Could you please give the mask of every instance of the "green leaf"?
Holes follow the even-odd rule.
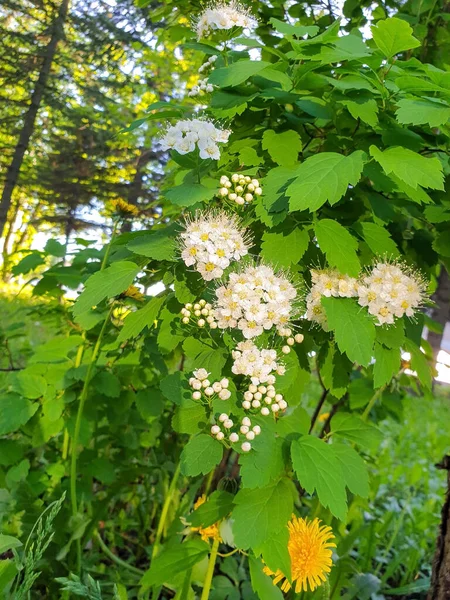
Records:
[[[188,207],[198,203],[209,200],[215,195],[215,190],[206,187],[200,184],[191,184],[185,183],[183,184],[164,191],[164,196],[173,204],[184,207]]]
[[[375,99],[362,98],[358,100],[345,100],[341,102],[355,119],[359,119],[373,127],[377,126],[378,120],[377,114],[378,112],[378,105]]]
[[[160,389],[163,394],[165,398],[177,405],[181,405],[185,395],[186,391],[182,385],[183,375],[180,370],[168,375],[160,381]]]
[[[207,474],[219,463],[222,458],[223,450],[223,446],[216,440],[210,436],[205,434],[201,434],[193,438],[187,443],[182,452],[180,460],[181,464],[181,472],[187,476],[195,476],[201,474]]]
[[[66,246],[54,239],[48,239],[44,249],[46,253],[59,258],[63,258],[66,253]]]
[[[406,148],[400,147],[394,147],[381,151],[377,147],[372,145],[370,148],[370,153],[381,166],[387,175],[393,174],[408,185],[415,189],[419,186],[442,190],[444,189],[443,181],[444,177],[440,161],[436,158],[426,158],[421,155]]]
[[[290,211],[305,210],[315,211],[328,201],[332,205],[339,201],[345,194],[349,185],[356,185],[360,179],[364,163],[365,153],[357,150],[348,156],[330,152],[323,152],[307,158],[296,170],[296,178],[289,186],[286,193],[290,198]]]
[[[45,259],[44,255],[40,252],[36,251],[31,251],[28,255],[21,259],[20,262],[12,267],[11,272],[14,276],[30,273],[28,272],[33,271],[38,267],[45,264]]]
[[[39,404],[31,402],[22,396],[12,393],[0,395],[0,412],[1,416],[0,423],[0,435],[4,435],[16,431],[30,419],[38,409]]]
[[[286,167],[294,165],[297,161],[298,157],[298,153],[302,150],[302,142],[298,133],[292,130],[285,131],[277,134],[274,130],[269,129],[264,131],[262,139],[262,148],[268,151],[270,156],[278,165]]]
[[[172,428],[179,433],[185,433],[193,435],[203,431],[207,423],[205,410],[200,402],[189,399],[182,398],[180,406],[176,410],[172,419]]]
[[[239,455],[240,473],[242,478],[242,482],[245,488],[253,488],[262,487],[279,478],[285,470],[285,463],[283,453],[283,441],[270,435],[270,439],[261,435],[252,442],[252,451],[246,454]]]
[[[162,586],[164,583],[172,581],[174,573],[180,573],[190,569],[208,555],[210,549],[207,543],[198,539],[192,539],[178,545],[172,546],[162,551],[160,555],[156,556],[152,561],[150,569],[143,576],[140,583],[145,588],[156,586]]]
[[[148,301],[148,303],[143,307],[129,314],[125,319],[124,324],[117,338],[117,342],[120,343],[133,337],[137,337],[145,327],[151,327],[158,317],[160,310],[166,299],[166,295],[162,296],[157,296]]]
[[[319,27],[315,26],[303,26],[299,24],[292,25],[290,24],[275,18],[270,18],[270,22],[274,27],[277,31],[287,36],[304,37],[305,35],[312,36],[316,35],[319,31]]]
[[[287,91],[292,90],[293,86],[293,82],[291,78],[285,73],[271,66],[266,68],[258,73],[257,77],[262,77],[276,83],[280,84],[282,90]]]
[[[332,435],[341,436],[359,445],[367,447],[374,450],[377,449],[383,438],[382,433],[375,427],[363,421],[361,418],[354,414],[342,412],[337,412],[332,418],[330,424]]]
[[[396,110],[397,121],[402,124],[407,124],[418,125],[427,124],[431,127],[438,127],[447,123],[450,118],[450,105],[436,99],[420,98],[408,99],[404,98],[397,102],[398,109]]]
[[[307,231],[300,228],[296,228],[289,234],[265,232],[262,237],[261,252],[261,256],[276,266],[283,267],[289,267],[294,264],[298,263],[306,251],[308,247],[310,239]]]
[[[320,249],[326,254],[327,260],[330,265],[337,268],[342,273],[346,273],[351,276],[357,277],[360,270],[360,263],[357,255],[358,243],[356,239],[340,224],[336,221],[329,219],[322,219],[315,222],[314,229]]]
[[[162,260],[175,261],[175,252],[176,248],[175,239],[175,226],[169,226],[169,227],[140,235],[127,244],[127,248],[136,254],[144,256],[158,261]]]
[[[260,600],[283,600],[284,596],[280,589],[274,585],[272,578],[267,575],[263,572],[263,564],[260,560],[250,556],[249,559],[250,576],[252,588]]]
[[[260,547],[256,549],[256,553],[261,554],[265,564],[275,573],[277,570],[281,570],[291,580],[291,561],[288,548],[289,538],[289,531],[287,527],[281,530],[274,536],[264,541],[264,543]]]
[[[427,388],[431,389],[433,379],[432,378],[431,365],[430,365],[420,347],[410,340],[406,338],[404,345],[404,349],[411,354],[411,369],[417,373],[417,376],[421,384]]]
[[[345,483],[339,463],[335,456],[331,446],[318,438],[310,435],[306,435],[292,442],[291,449],[292,462],[298,479],[307,492],[311,494],[316,490],[320,502],[324,507],[328,507],[334,516],[343,521],[346,517],[347,507]]]
[[[374,254],[381,256],[396,257],[400,254],[395,243],[390,236],[389,232],[383,227],[377,224],[368,222],[361,222],[357,225],[356,229],[361,231],[363,237],[367,244]]]
[[[408,23],[404,20],[393,17],[392,18],[377,21],[377,24],[371,27],[372,36],[376,45],[387,58],[391,58],[400,52],[418,47],[421,43],[412,34],[412,29]]]
[[[389,348],[400,348],[404,342],[405,336],[404,329],[404,325],[402,320],[398,319],[393,325],[378,327],[376,329],[376,337],[377,341]]]
[[[241,489],[235,497],[235,507],[232,514],[234,539],[237,546],[244,550],[250,547],[258,547],[275,534],[286,526],[292,513],[294,500],[292,482],[284,478],[272,484],[254,489]]]
[[[319,360],[320,374],[322,382],[326,389],[330,390],[331,394],[338,399],[344,395],[349,385],[349,374],[353,365],[346,356],[338,351],[334,343],[330,343],[322,349],[318,356]]]
[[[214,69],[211,73],[208,79],[209,83],[216,85],[222,88],[227,87],[233,87],[239,85],[254,75],[255,75],[267,67],[272,67],[271,63],[264,61],[242,60],[225,67]]]
[[[347,445],[334,443],[332,446],[334,454],[340,465],[345,483],[348,489],[354,494],[364,498],[368,497],[369,493],[369,479],[368,470],[364,460],[354,449]]]
[[[22,542],[18,539],[12,536],[7,535],[3,534],[0,534],[0,554],[2,554],[9,550],[22,546]]]
[[[322,61],[322,65],[347,60],[352,60],[364,58],[370,56],[371,52],[370,48],[367,47],[362,39],[356,35],[348,35],[337,38],[333,43],[332,46],[322,46],[319,57]]]
[[[433,242],[433,249],[440,254],[445,257],[450,257],[450,231],[448,230],[438,232],[435,239]]]
[[[12,386],[13,390],[18,393],[29,399],[36,399],[45,395],[47,388],[47,383],[43,376],[30,372],[30,368],[15,374],[15,379]]]
[[[161,392],[154,388],[147,388],[138,392],[137,393],[135,399],[137,409],[142,418],[146,420],[155,418],[162,414],[164,407],[164,398]]]
[[[64,362],[68,360],[68,353],[78,347],[83,343],[83,338],[79,335],[71,335],[67,337],[57,336],[45,343],[37,347],[35,353],[28,362],[33,364],[38,363],[53,363]]]
[[[374,387],[377,388],[381,387],[389,383],[394,375],[398,373],[400,369],[401,360],[399,347],[393,348],[387,348],[381,344],[375,343],[374,354],[375,360],[373,373],[374,379]]]
[[[102,271],[99,271],[90,276],[85,283],[85,288],[76,301],[73,308],[73,312],[76,321],[80,315],[86,312],[106,298],[110,298],[119,294],[129,287],[133,282],[141,267],[130,261],[120,261],[114,263]]]
[[[93,386],[97,389],[97,391],[106,396],[112,398],[117,398],[120,396],[121,388],[119,379],[112,373],[108,371],[101,371],[95,375],[92,381]]]
[[[353,362],[361,365],[366,366],[370,363],[372,356],[372,350],[375,339],[375,326],[368,314],[358,305],[354,299],[348,298],[329,298],[323,297],[322,301],[326,314],[329,328],[334,332],[336,341],[341,352],[345,352],[349,359]]]
[[[207,527],[223,519],[231,512],[234,505],[234,497],[231,493],[224,491],[214,491],[208,498],[206,502],[198,507],[187,519],[193,527],[198,527],[200,526]]]
[[[283,438],[288,438],[293,434],[307,434],[310,426],[311,417],[303,407],[299,406],[294,411],[294,412],[289,415],[282,416],[277,422],[277,428],[276,430],[278,435]]]

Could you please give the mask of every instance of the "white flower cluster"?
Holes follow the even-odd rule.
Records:
[[[425,284],[417,274],[406,266],[399,263],[380,263],[376,264],[368,275],[363,277],[357,291],[358,303],[362,306],[367,307],[370,314],[376,317],[379,325],[388,324],[393,324],[395,317],[400,318],[404,316],[412,317],[416,309],[421,305],[425,291]]]
[[[209,6],[200,16],[195,23],[196,34],[199,40],[207,36],[214,30],[229,30],[235,27],[252,28],[256,26],[256,21],[251,17],[249,12],[237,2],[233,0],[229,3],[223,2],[218,2]]]
[[[231,176],[231,179],[224,175],[220,179],[221,188],[219,190],[218,195],[223,198],[227,198],[232,201],[241,206],[247,203],[251,203],[255,196],[260,196],[262,193],[262,189],[257,179],[253,179],[249,176],[246,176],[236,173]]]
[[[232,372],[237,375],[244,375],[250,378],[253,384],[258,385],[264,383],[269,383],[273,384],[275,380],[274,372],[282,376],[285,371],[285,367],[277,361],[277,352],[273,349],[260,349],[250,340],[247,341],[238,343],[237,349],[232,351],[232,356],[234,360],[232,367]]]
[[[219,143],[227,143],[231,132],[230,130],[223,130],[215,126],[214,123],[205,119],[190,119],[178,121],[176,124],[169,127],[161,139],[161,146],[163,150],[175,149],[179,154],[187,154],[193,152],[198,146],[200,159],[212,159],[216,160],[220,159]]]
[[[183,309],[181,309],[182,323],[188,325],[192,318],[200,328],[204,327],[207,323],[211,329],[217,329],[217,324],[212,313],[212,305],[208,303],[204,299],[200,299],[196,304],[186,303]]]
[[[357,279],[342,274],[335,270],[330,269],[316,270],[311,270],[312,285],[309,293],[306,299],[306,318],[323,326],[326,325],[326,315],[321,303],[322,296],[331,297],[357,297],[358,283]]]
[[[270,410],[275,414],[281,410],[285,410],[288,405],[282,394],[276,392],[276,390],[273,384],[263,385],[257,386],[253,384],[250,384],[247,391],[244,392],[244,401],[242,402],[242,406],[245,410],[256,409],[261,409],[260,411],[263,416],[267,416],[270,414]],[[262,404],[266,404],[266,406],[261,407]]]
[[[241,425],[238,432],[230,432],[229,430],[234,426],[234,422],[226,413],[222,413],[219,417],[219,422],[221,425],[216,424],[211,427],[211,434],[220,441],[224,440],[227,434],[229,442],[234,443],[239,442],[240,438],[239,433],[245,436],[246,441],[241,444],[241,448],[243,452],[249,452],[251,449],[251,445],[250,441],[254,440],[256,436],[260,434],[261,430],[260,426],[256,425],[252,427],[251,425],[251,421],[248,417],[244,417],[241,422]],[[221,426],[226,430],[227,431],[222,430]]]
[[[217,302],[215,306],[214,315],[220,329],[239,327],[246,339],[252,339],[275,326],[278,330],[286,326],[293,314],[293,301],[297,295],[296,289],[283,274],[275,274],[271,267],[264,265],[246,267],[241,273],[230,273],[228,285],[219,287],[216,291]]]
[[[191,90],[187,93],[189,97],[194,97],[198,95],[202,96],[206,93],[210,93],[214,91],[214,86],[208,82],[208,77],[199,80],[197,84],[193,86]],[[210,68],[214,68],[213,66],[218,57],[217,55],[211,55],[205,63],[202,64],[198,70],[198,73],[202,73]]]
[[[231,393],[228,388],[229,386],[229,380],[223,377],[220,381],[212,382],[208,379],[209,374],[204,367],[193,372],[194,376],[189,379],[189,385],[194,391],[191,396],[195,400],[200,400],[203,394],[210,400],[216,393],[221,400],[229,400]]]
[[[194,219],[187,222],[185,230],[181,235],[181,256],[186,266],[193,266],[200,273],[204,280],[209,281],[221,277],[224,271],[232,261],[238,260],[247,254],[250,246],[249,239],[244,229],[240,227],[238,220],[235,216],[230,216],[222,211],[197,214]]]

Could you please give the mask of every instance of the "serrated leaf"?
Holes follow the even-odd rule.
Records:
[[[370,148],[370,153],[381,166],[388,176],[392,173],[408,185],[415,189],[419,186],[441,190],[445,189],[443,183],[444,179],[441,162],[436,158],[426,158],[421,155],[406,148],[400,147],[393,147],[382,151],[373,145]]]
[[[265,130],[262,139],[262,148],[267,151],[271,157],[278,165],[286,167],[292,166],[297,162],[298,154],[302,149],[302,142],[298,133],[292,130],[277,133],[273,130],[269,129],[270,130]]]
[[[345,352],[349,359],[353,362],[361,365],[366,366],[370,363],[372,356],[372,350],[375,339],[375,326],[368,314],[358,305],[354,299],[348,298],[329,298],[323,297],[321,302],[325,309],[329,327],[334,333],[336,341],[341,352]]]
[[[397,121],[402,124],[407,124],[418,125],[427,124],[431,127],[438,127],[447,123],[450,118],[450,107],[447,103],[441,102],[435,99],[418,98],[410,99],[404,98],[397,102],[398,109],[396,110]]]
[[[271,63],[264,61],[242,60],[225,67],[214,69],[211,73],[208,79],[209,83],[216,85],[222,88],[227,87],[233,87],[239,85],[254,75],[255,75],[267,67],[272,67]]]
[[[378,103],[373,99],[364,98],[359,100],[345,100],[340,102],[348,109],[353,118],[358,119],[368,124],[372,127],[376,126],[378,122]]]
[[[393,257],[397,257],[399,253],[397,246],[390,236],[389,232],[383,227],[375,223],[362,222],[358,224],[357,229],[360,229],[363,237],[367,244],[374,254],[381,256]]]
[[[409,339],[406,339],[404,345],[404,349],[411,354],[411,369],[417,373],[417,376],[421,384],[425,386],[426,388],[431,389],[433,379],[432,378],[432,374],[431,367],[420,347]]]
[[[177,407],[173,416],[171,424],[173,429],[178,433],[182,433],[194,435],[204,430],[207,423],[207,419],[205,410],[200,402],[186,398],[182,398],[180,406]]]
[[[335,435],[343,437],[355,443],[369,448],[375,450],[381,442],[383,437],[381,432],[375,427],[364,421],[358,416],[354,414],[342,412],[337,412],[332,418],[330,423],[331,435]]]
[[[315,26],[304,26],[297,24],[295,26],[275,18],[271,18],[270,22],[278,32],[288,36],[300,37],[304,37],[305,35],[312,36],[316,35],[319,31],[319,27]]]
[[[291,561],[288,548],[289,536],[289,531],[287,527],[279,532],[274,536],[264,541],[264,543],[254,551],[258,554],[261,553],[264,562],[274,573],[280,570],[291,580]]]
[[[127,248],[136,254],[144,256],[158,261],[163,260],[173,261],[175,258],[175,251],[176,247],[175,238],[175,225],[154,231],[148,232],[138,236],[127,244]]]
[[[210,189],[200,184],[191,183],[183,183],[183,184],[164,191],[164,196],[173,204],[184,207],[188,207],[201,202],[204,202],[211,199],[215,193],[215,189]]]
[[[413,32],[411,26],[404,20],[393,17],[385,20],[380,20],[371,28],[373,39],[376,45],[383,53],[387,58],[391,58],[400,52],[418,47],[421,43],[412,34]]]
[[[287,235],[280,233],[265,232],[262,237],[261,252],[261,256],[276,266],[283,267],[288,267],[298,263],[306,251],[308,247],[310,239],[307,231],[301,228],[297,228]]]
[[[388,348],[376,342],[374,349],[374,354],[375,360],[373,372],[374,380],[374,387],[377,388],[381,387],[389,383],[394,375],[399,372],[401,360],[399,347],[393,348]]]
[[[245,488],[255,488],[267,485],[281,476],[285,470],[285,465],[283,453],[283,443],[281,439],[277,439],[271,436],[269,440],[266,436],[261,435],[252,442],[252,451],[246,454],[241,454],[239,458],[240,470],[243,484]]]
[[[433,249],[440,254],[445,257],[450,257],[450,230],[446,230],[437,233],[435,240],[433,242]]]
[[[311,494],[316,490],[319,501],[322,505],[329,508],[333,515],[343,521],[347,512],[347,504],[344,478],[339,463],[334,454],[331,446],[318,438],[310,435],[306,435],[299,439],[292,442],[291,449],[292,462],[298,479],[307,492]]]
[[[151,327],[158,316],[161,308],[167,296],[157,296],[148,301],[145,306],[129,314],[125,319],[124,324],[117,338],[117,342],[120,343],[126,340],[139,335],[145,327]]]
[[[294,410],[294,412],[289,415],[282,416],[277,422],[277,433],[280,437],[289,439],[293,434],[298,436],[298,434],[304,435],[308,433],[311,419],[306,410],[303,407],[299,406]]]
[[[236,544],[239,548],[244,549],[251,547],[258,547],[266,540],[286,526],[293,509],[293,494],[292,483],[284,478],[272,484],[254,489],[241,489],[235,497],[235,507],[232,514],[233,521],[233,531]]]
[[[207,527],[219,521],[227,516],[231,512],[234,505],[234,495],[228,492],[215,490],[208,498],[207,501],[198,507],[195,511],[191,513],[187,519],[192,527],[199,527],[200,526]]]
[[[75,319],[79,316],[88,311],[104,299],[113,297],[121,293],[132,284],[141,267],[130,261],[117,261],[102,271],[99,271],[90,276],[85,283],[85,288],[76,301],[73,308],[73,312]]]
[[[119,379],[112,373],[108,371],[101,371],[95,375],[92,381],[92,385],[97,389],[97,391],[106,396],[112,398],[117,398],[120,396],[121,388]]]
[[[0,435],[4,435],[15,431],[28,422],[37,410],[40,404],[36,402],[33,403],[22,396],[11,393],[7,393],[0,396],[0,412],[1,416],[0,423]]]
[[[200,474],[207,474],[219,463],[222,458],[223,451],[223,447],[219,442],[208,435],[204,434],[200,434],[189,441],[184,448],[180,457],[181,467],[181,472],[187,476],[196,476]]]
[[[357,255],[358,243],[356,239],[340,224],[336,221],[329,219],[321,219],[315,223],[314,229],[320,249],[326,254],[327,260],[330,265],[337,268],[342,273],[346,273],[351,276],[357,277],[360,270],[360,263]]]
[[[376,327],[376,338],[378,342],[384,345],[388,348],[400,348],[404,341],[405,337],[403,320],[397,319],[394,324],[388,326]]]
[[[250,576],[252,588],[260,600],[283,600],[283,594],[279,588],[273,585],[272,578],[267,575],[263,572],[263,565],[261,561],[253,557],[249,557],[249,562]]]
[[[183,386],[183,375],[181,371],[175,371],[177,372],[168,375],[160,381],[159,387],[165,398],[177,405],[181,405],[187,391]]]
[[[323,152],[310,157],[297,168],[295,180],[291,183],[287,189],[286,195],[290,197],[289,207],[291,211],[300,210],[306,210],[315,211],[328,201],[332,205],[339,201],[345,194],[349,185],[356,185],[360,179],[364,163],[364,152],[358,150],[347,156],[330,152]]]
[[[334,454],[340,465],[345,482],[347,488],[354,494],[364,498],[368,497],[369,493],[369,479],[367,466],[361,456],[354,449],[347,445],[341,444],[332,444]]]
[[[202,560],[208,554],[210,549],[207,543],[198,539],[192,539],[178,545],[172,546],[164,550],[157,556],[153,559],[149,570],[145,573],[140,582],[141,586],[147,589],[154,586],[160,586],[172,580],[174,573],[180,573],[189,569]]]
[[[366,46],[363,40],[356,35],[348,35],[337,38],[333,43],[332,46],[322,46],[319,57],[322,62],[322,65],[347,60],[352,60],[364,58],[370,56],[371,52],[370,48]]]
[[[335,344],[330,343],[319,353],[319,357],[320,374],[323,384],[330,391],[333,396],[339,399],[344,395],[348,387],[350,378],[350,372],[352,368],[352,364],[346,356],[338,351]]]

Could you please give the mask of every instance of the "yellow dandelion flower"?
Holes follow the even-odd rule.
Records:
[[[131,285],[123,292],[123,296],[128,297],[140,302],[144,301],[145,297],[136,286],[132,285]]]
[[[111,200],[111,204],[115,213],[122,217],[126,217],[137,216],[139,215],[139,211],[137,207],[121,199]]]
[[[330,413],[328,412],[324,413],[322,413],[318,418],[319,422],[325,422],[329,417]]]
[[[310,522],[302,518],[297,518],[294,514],[288,525],[290,536],[288,544],[288,549],[291,561],[292,584],[295,585],[295,592],[308,591],[308,585],[312,592],[326,581],[326,574],[330,572],[332,563],[332,548],[337,545],[329,541],[334,539],[331,528],[325,525],[320,525],[321,521],[317,518]],[[285,575],[279,570],[275,573],[265,566],[264,571],[268,576],[274,576],[273,584],[275,585],[284,579],[281,588],[285,593],[290,590],[291,585]]]
[[[198,532],[200,535],[202,540],[208,542],[209,539],[217,540],[222,543],[222,540],[219,532],[218,523],[214,523],[214,524],[207,527],[191,527],[191,531]],[[204,494],[198,498],[194,505],[194,510],[206,502],[206,497]]]

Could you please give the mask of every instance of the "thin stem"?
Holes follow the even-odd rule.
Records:
[[[104,270],[106,266],[109,256],[113,241],[114,241],[118,228],[119,223],[119,219],[114,222],[112,233],[109,244],[107,246],[105,252],[105,254],[102,261],[100,271]]]
[[[89,386],[97,360],[101,345],[102,339],[111,316],[114,307],[114,303],[112,303],[108,312],[96,342],[90,361],[80,397],[77,413],[74,433],[72,442],[71,453],[70,480],[70,491],[72,510],[72,514],[75,515],[78,513],[77,495],[77,450],[82,418],[85,402],[87,398]],[[81,567],[81,544],[79,538],[77,541],[77,572],[79,572]]]
[[[98,531],[95,531],[94,534],[103,552],[107,556],[114,562],[118,565],[124,568],[137,575],[141,576],[146,572],[133,566],[124,561],[118,557],[113,553],[111,551],[107,546],[101,537]]]
[[[328,390],[327,389],[323,389],[323,391],[311,419],[311,425],[310,423],[309,433],[311,433],[314,427],[316,421],[328,394]]]
[[[362,415],[362,421],[366,421],[374,405],[379,397],[386,388],[386,384],[376,391],[377,392],[373,395],[365,409]]]
[[[215,469],[212,469],[208,475],[206,479],[205,487],[205,491],[204,492],[206,496],[208,496],[215,473]]]
[[[152,561],[157,554],[167,518],[168,511],[170,506],[180,473],[180,462],[179,462],[175,471],[166,497],[163,506],[160,519],[158,525],[156,536],[152,552]]]
[[[219,540],[215,539],[213,543],[211,551],[207,570],[204,582],[203,591],[202,590],[201,600],[208,600],[216,561],[219,545]]]

